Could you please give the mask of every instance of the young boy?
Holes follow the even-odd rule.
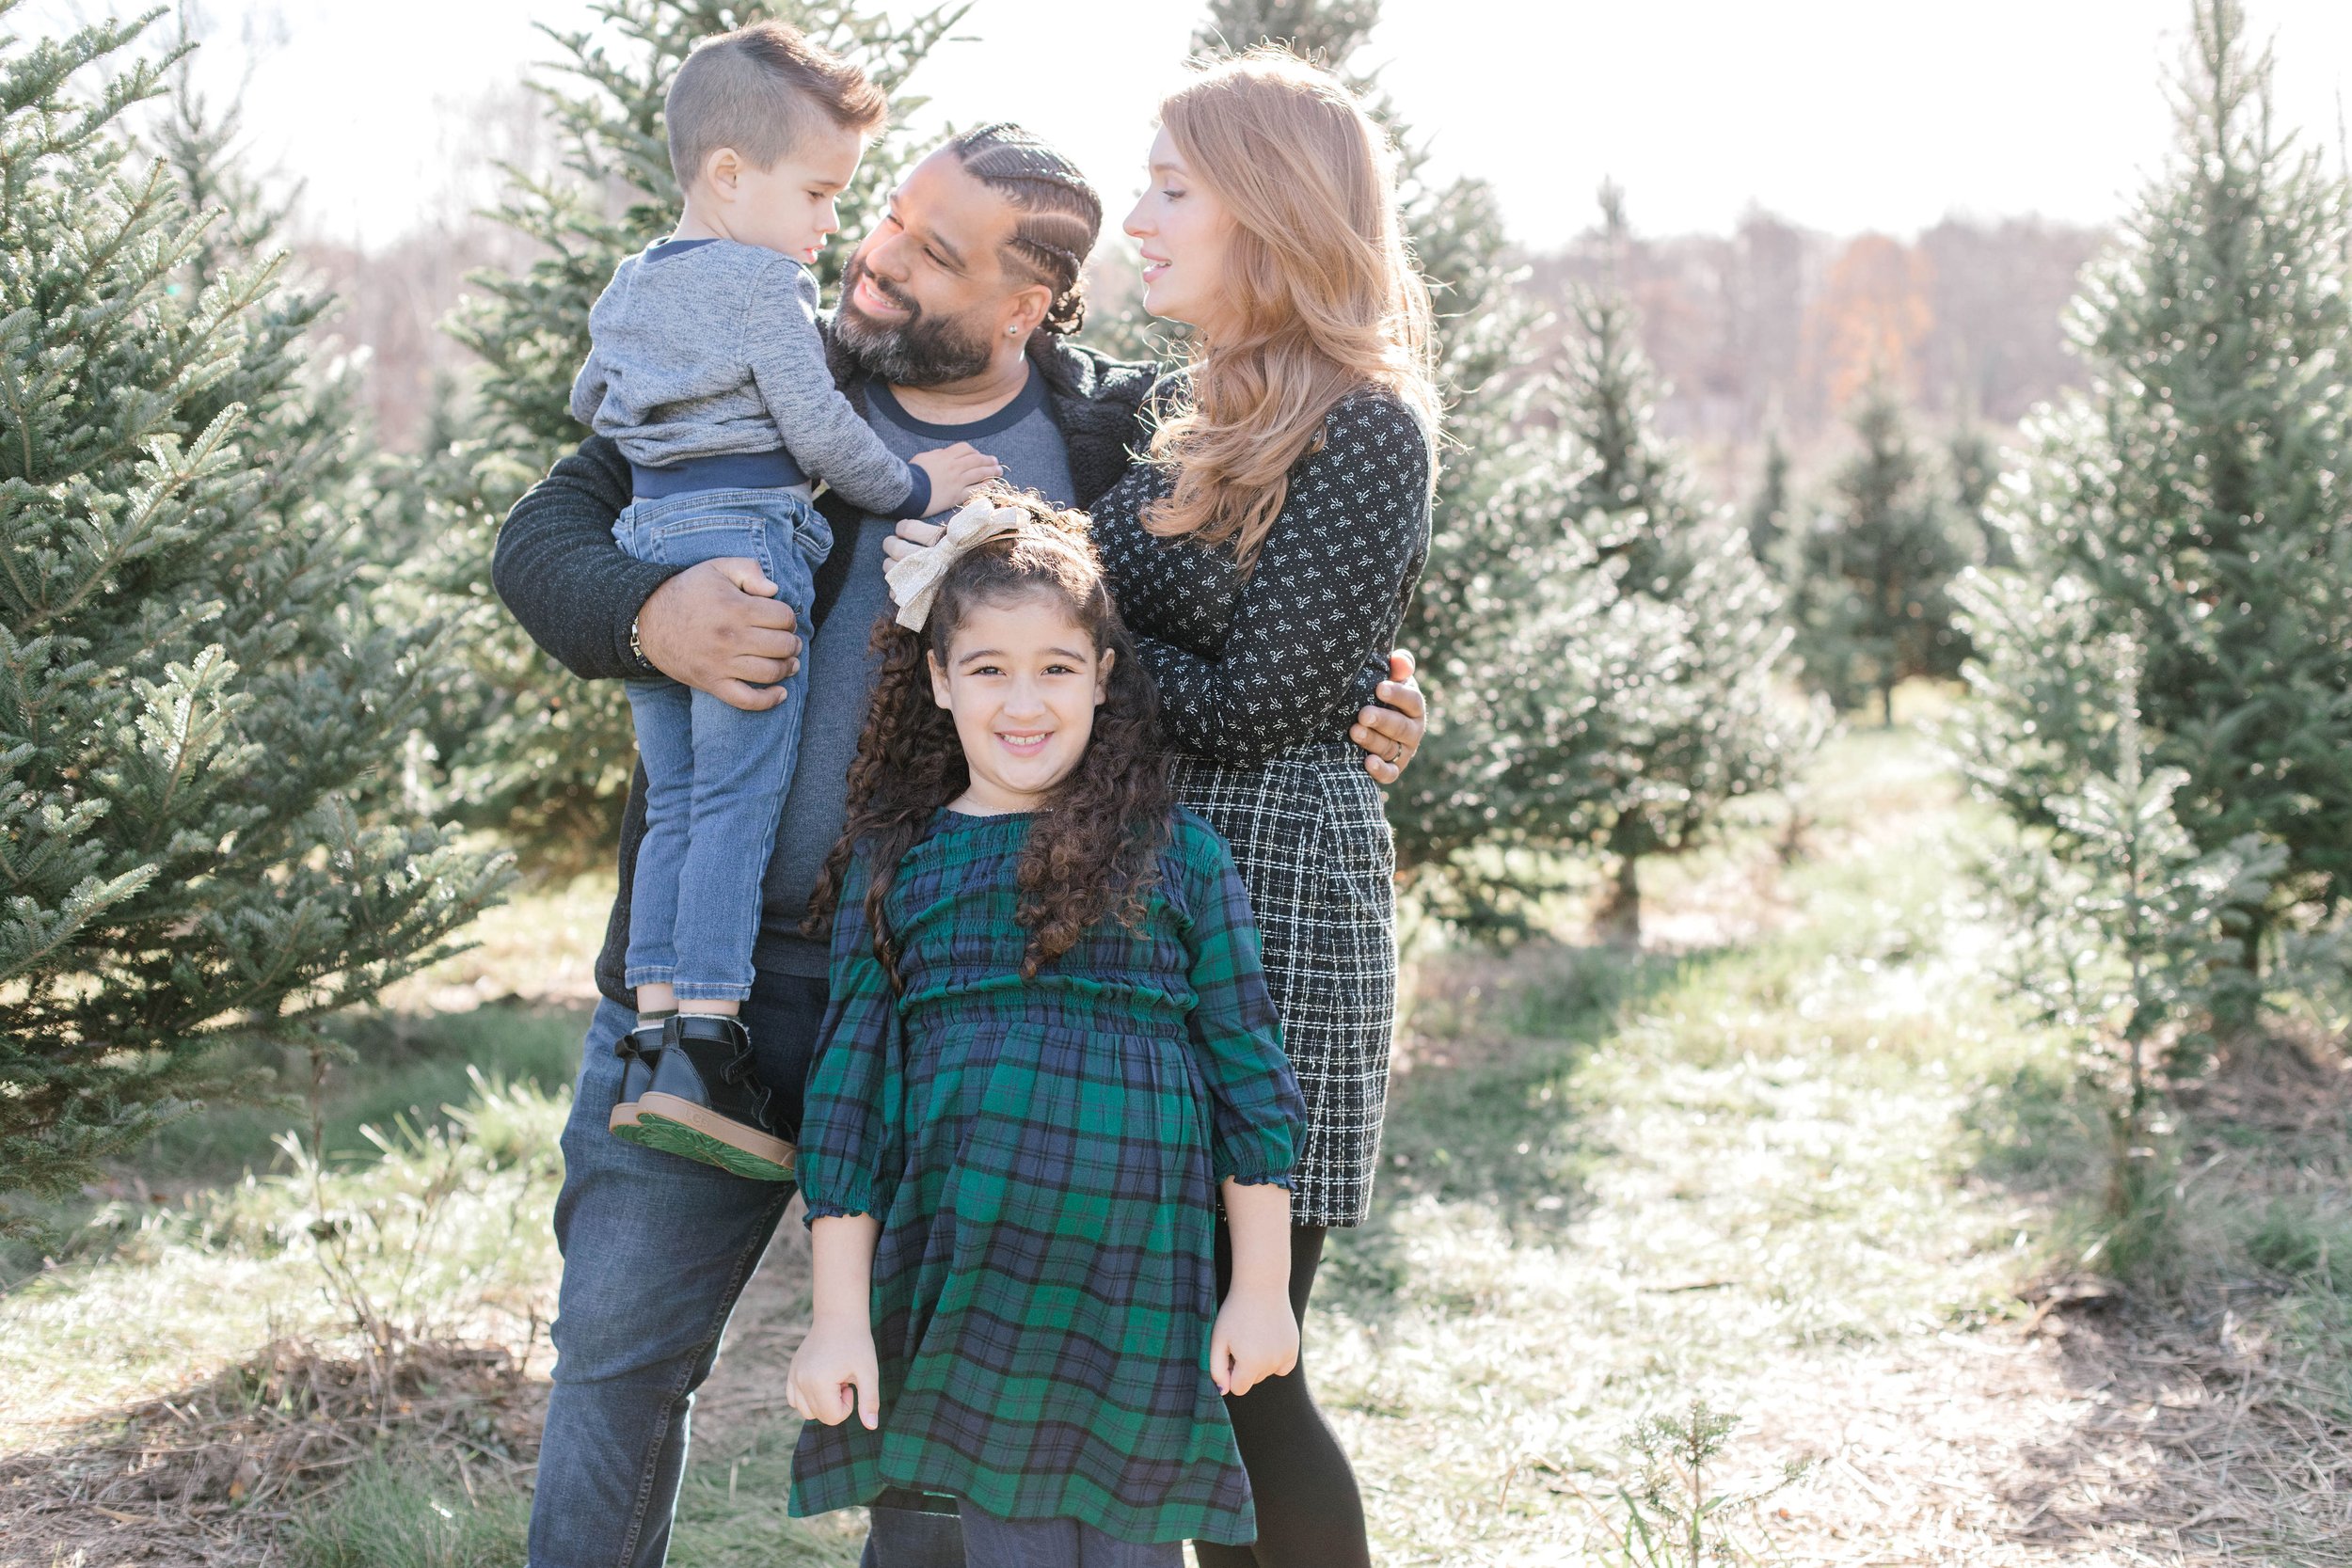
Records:
[[[622,262],[590,314],[593,349],[571,391],[571,413],[617,443],[632,466],[635,498],[613,531],[622,549],[640,561],[682,566],[720,557],[753,558],[804,626],[811,612],[812,573],[833,546],[829,529],[811,502],[816,479],[870,513],[917,518],[954,505],[1001,468],[965,443],[899,460],[834,387],[816,319],[818,286],[807,269],[837,225],[835,206],[887,111],[881,89],[786,24],[768,21],[706,40],[680,66],[664,105],[673,169],[685,197],[684,216],[672,237]],[[798,754],[805,671],[786,679],[783,703],[754,714],[662,678],[628,683],[646,783],[646,825],[634,870],[625,981],[635,990],[640,1022],[619,1049],[630,1061],[610,1125],[616,1135],[764,1180],[788,1179],[794,1152],[771,1122],[738,1011],[750,990],[766,861]]]

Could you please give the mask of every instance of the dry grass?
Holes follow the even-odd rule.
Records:
[[[2203,1263],[2161,1288],[2066,1290],[2095,1230],[2095,1115],[2068,1086],[2062,1044],[2018,1029],[1985,982],[1986,932],[1956,874],[1969,824],[1926,749],[1901,735],[1850,737],[1823,772],[1810,852],[1742,932],[1628,967],[1605,952],[1537,943],[1508,957],[1425,964],[1391,1124],[1390,1184],[1373,1227],[1336,1243],[1315,1352],[1319,1382],[1368,1483],[1380,1534],[1397,1562],[1613,1564],[1610,1488],[1630,1472],[1629,1418],[1702,1394],[1750,1418],[1721,1481],[1736,1489],[1809,1459],[1812,1472],[1748,1522],[1745,1540],[1770,1560],[1820,1564],[2345,1563],[2344,1344],[2316,1342],[2310,1300],[2249,1287],[2231,1227],[2263,1208],[2263,1191],[2216,1181],[2208,1143],[2232,1149],[2219,1169],[2250,1169],[2243,1146],[2280,1147],[2285,1108],[2312,1147],[2263,1180],[2324,1205],[2343,1196],[2346,1119],[2296,1068],[2258,1061],[2223,1074],[2185,1138],[2183,1248]],[[1655,886],[1669,919],[1692,889],[1704,921],[1763,873],[1768,846],[1752,843]]]
[[[306,1341],[281,1341],[191,1387],[68,1424],[40,1447],[0,1462],[0,1565],[75,1560],[87,1568],[118,1562],[181,1565],[248,1564],[276,1559],[280,1528],[312,1509],[346,1472],[379,1456],[389,1445],[453,1460],[468,1485],[514,1486],[526,1475],[536,1450],[546,1385],[524,1374],[530,1345],[517,1354],[498,1346],[432,1343],[404,1346],[386,1379],[370,1358],[332,1358]]]
[[[0,1451],[0,1568],[49,1568],[52,1557],[90,1568],[119,1561],[277,1561],[280,1528],[332,1491],[343,1472],[369,1456],[417,1452],[505,1485],[533,1455],[556,1259],[543,1221],[556,1174],[562,1097],[480,1080],[450,1126],[380,1130],[378,1158],[254,1176],[163,1208],[112,1204],[99,1210],[76,1260],[36,1275],[0,1300],[0,1384],[8,1389]]]
[[[1764,1560],[1808,1564],[2352,1564],[2352,1078],[2328,1042],[2233,1061],[2182,1105],[2161,1265],[2118,1289],[2081,1265],[2097,1235],[2097,1122],[2059,1042],[2019,1029],[1986,982],[1986,932],[1957,872],[1970,820],[1926,747],[1899,733],[1843,740],[1808,798],[1807,859],[1784,867],[1771,828],[1650,879],[1656,946],[1643,958],[1554,942],[1422,958],[1374,1223],[1333,1240],[1309,1338],[1316,1386],[1359,1467],[1383,1563],[1613,1565],[1612,1488],[1633,1471],[1628,1427],[1696,1394],[1746,1416],[1718,1481],[1738,1488],[1807,1459],[1812,1470],[1738,1526]],[[420,1286],[414,1319],[434,1325],[384,1392],[305,1255],[313,1207],[278,1176],[135,1216],[119,1204],[111,1241],[0,1301],[0,1568],[369,1560],[302,1555],[387,1453],[428,1465],[444,1502],[506,1509],[458,1562],[508,1563],[536,1433],[555,1261],[545,1239],[562,1096],[518,1097],[450,1134],[467,1163],[450,1217],[460,1242]],[[782,1517],[793,1425],[780,1386],[806,1312],[805,1242],[789,1220],[750,1289],[701,1404],[673,1560],[682,1568],[854,1561],[857,1526]],[[431,1183],[430,1158],[337,1170],[328,1205],[353,1216]],[[517,929],[472,971],[435,981],[475,996],[520,990],[496,966],[544,950]]]

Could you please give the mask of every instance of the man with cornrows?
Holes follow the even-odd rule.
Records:
[[[1018,126],[999,123],[963,133],[915,165],[846,264],[844,293],[827,325],[827,350],[840,388],[887,447],[899,455],[967,441],[1002,462],[1009,481],[1060,506],[1092,506],[1151,441],[1144,417],[1156,372],[1072,343],[1084,316],[1081,271],[1101,230],[1102,200],[1073,164]],[[776,1087],[778,1124],[796,1134],[806,1071],[827,1001],[825,945],[799,935],[809,894],[844,821],[846,780],[868,702],[868,632],[888,605],[883,546],[897,519],[863,513],[831,493],[818,500],[836,542],[815,579],[813,612],[804,627],[749,560],[716,560],[680,569],[630,560],[613,540],[612,522],[632,499],[629,464],[612,441],[592,436],[522,498],[500,533],[492,575],[499,594],[542,649],[583,679],[668,678],[747,710],[774,705],[808,638],[809,671],[799,762],[770,853],[750,996],[741,1004],[762,1081]],[[791,1197],[790,1184],[755,1181],[613,1138],[606,1128],[627,1065],[615,1053],[634,1019],[623,975],[633,862],[644,821],[641,773],[623,819],[620,886],[596,974],[603,999],[591,1023],[563,1148],[566,1170],[554,1221],[565,1265],[553,1337],[559,1352],[534,1501],[529,1560],[539,1568],[654,1568],[665,1559],[694,1392],[709,1373],[727,1318]],[[880,1568],[930,1568],[963,1558],[951,1503],[894,1494],[874,1509],[866,1560]],[[1421,739],[1421,695],[1408,677],[1383,685],[1354,732],[1374,779],[1390,783]]]

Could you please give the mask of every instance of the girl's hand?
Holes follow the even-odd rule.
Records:
[[[789,1401],[803,1418],[831,1425],[840,1424],[854,1409],[868,1431],[879,1427],[879,1363],[870,1326],[865,1321],[838,1322],[819,1317],[793,1358],[787,1386]]]
[[[894,536],[884,538],[883,548],[886,558],[892,562],[903,559],[937,542],[945,533],[945,526],[914,519],[898,521]]]
[[[1222,1394],[1242,1395],[1264,1378],[1288,1374],[1297,1364],[1300,1343],[1298,1325],[1285,1296],[1277,1291],[1236,1290],[1228,1294],[1213,1327],[1210,1351],[1212,1378]]]

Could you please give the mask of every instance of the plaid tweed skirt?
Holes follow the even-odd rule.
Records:
[[[1398,971],[1393,889],[1394,849],[1379,787],[1363,769],[1361,751],[1345,741],[1298,748],[1258,766],[1236,766],[1180,755],[1175,772],[1179,802],[1206,819],[1226,841],[1242,876],[1262,937],[1266,983],[1281,1021],[1283,1042],[1305,1099],[1309,1130],[1303,1152],[1293,1171],[1293,1221],[1305,1225],[1353,1227],[1362,1223],[1369,1209],[1387,1096]]]

